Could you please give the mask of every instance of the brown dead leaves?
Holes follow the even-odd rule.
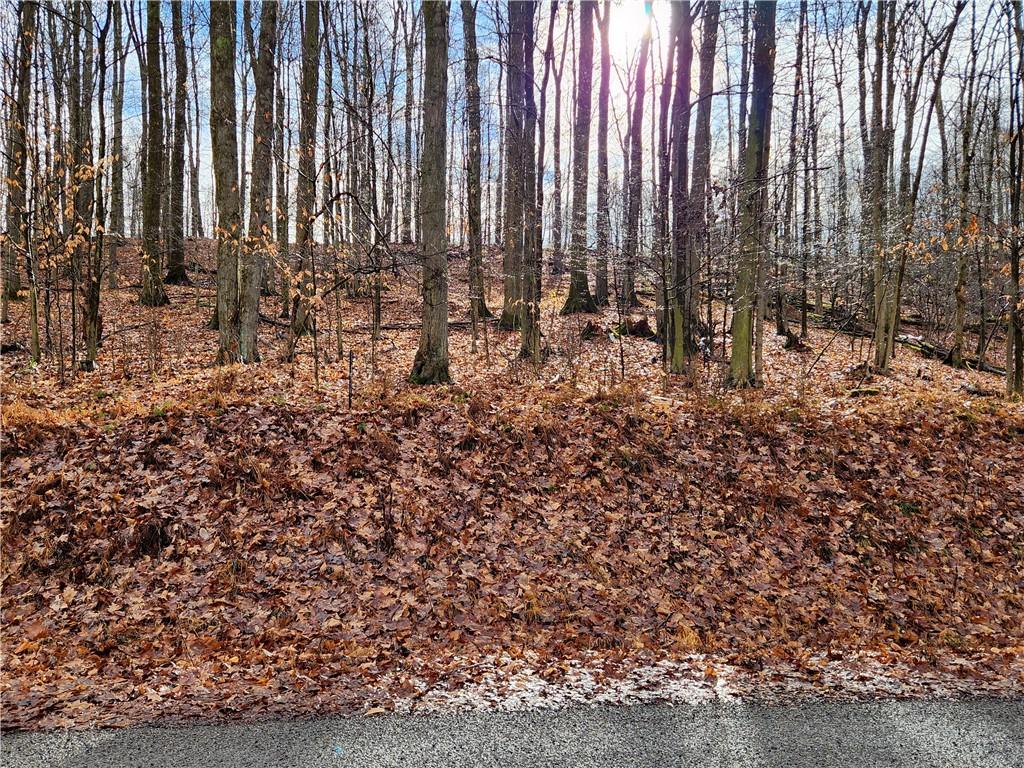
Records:
[[[346,368],[323,365],[320,389],[313,388],[308,358],[293,367],[270,361],[245,369],[206,369],[213,341],[200,313],[181,292],[164,312],[166,367],[153,380],[112,336],[97,373],[57,387],[54,370],[25,371],[3,361],[3,694],[5,727],[118,724],[162,717],[227,717],[351,709],[407,686],[409,676],[454,686],[451,668],[498,654],[539,659],[544,670],[589,653],[609,659],[680,657],[696,651],[729,656],[752,667],[861,650],[935,661],[1017,652],[1024,641],[1024,479],[1019,471],[1024,415],[1020,406],[963,394],[981,376],[900,355],[892,377],[872,381],[879,394],[849,399],[847,372],[859,355],[816,330],[808,344],[824,352],[811,381],[806,378],[807,355],[782,351],[780,339],[766,339],[768,388],[741,394],[715,391],[713,361],[696,387],[666,379],[652,360],[657,346],[639,339],[587,341],[574,359],[555,357],[539,370],[514,364],[517,338],[490,329],[491,363],[469,352],[468,331],[451,338],[457,386],[419,390],[400,383],[413,354],[415,331],[391,332],[375,351],[375,374],[366,367],[369,339],[357,335],[356,407],[348,412]],[[140,311],[115,294],[127,322]],[[555,340],[577,317],[544,329]],[[401,311],[414,312],[416,302],[399,292]]]
[[[130,419],[112,431],[82,430],[69,445],[53,439],[4,466],[11,525],[4,542],[7,723],[76,723],[111,708],[126,718],[273,708],[284,690],[291,705],[356,692],[415,657],[419,665],[444,664],[453,652],[473,656],[520,648],[554,659],[595,651],[616,655],[726,651],[752,657],[832,648],[954,653],[1021,644],[1023,512],[1012,452],[1024,422],[1008,410],[972,420],[928,402],[883,413],[799,408],[792,403],[701,403],[672,414],[637,397],[492,396],[453,389],[399,395],[394,403],[350,414],[282,406],[238,405],[213,414],[196,409]],[[218,691],[226,705],[210,710],[202,691]]]

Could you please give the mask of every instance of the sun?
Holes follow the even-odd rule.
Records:
[[[636,56],[644,36],[649,30],[653,37],[652,46],[667,28],[671,9],[670,2],[650,2],[646,0],[622,0],[611,5],[611,17],[609,33],[611,56],[620,63],[631,62]]]

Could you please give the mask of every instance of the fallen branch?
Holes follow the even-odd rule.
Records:
[[[937,359],[948,365],[953,365],[951,350],[937,345],[917,337],[905,335],[899,335],[895,339],[902,344],[918,351],[926,358]],[[966,357],[962,359],[964,368],[996,374],[1002,376],[1006,375],[1005,369],[997,367],[975,357]]]

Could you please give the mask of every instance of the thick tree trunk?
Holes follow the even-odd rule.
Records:
[[[472,314],[477,320],[491,316],[485,304],[482,256],[481,199],[481,124],[480,91],[478,76],[478,57],[476,39],[476,5],[470,0],[462,0],[461,6],[465,55],[464,67],[466,84],[468,136],[467,141],[468,154],[467,163],[467,198],[469,253],[469,286]]]
[[[760,258],[762,229],[761,219],[766,195],[766,178],[770,147],[770,130],[775,58],[775,3],[771,0],[759,0],[755,3],[754,18],[753,82],[745,151],[742,196],[740,256],[736,282],[736,304],[732,325],[732,344],[728,385],[741,388],[756,385],[753,362],[754,332],[758,262]]]
[[[896,294],[896,271],[887,249],[887,183],[891,148],[886,127],[885,114],[891,107],[891,100],[885,97],[887,90],[883,85],[887,52],[895,49],[894,36],[886,31],[887,8],[881,3],[876,10],[876,23],[874,43],[875,59],[872,83],[872,107],[870,131],[871,158],[869,207],[870,212],[871,240],[874,250],[873,272],[875,335],[875,369],[887,372],[892,355]]]
[[[319,102],[320,16],[319,3],[314,0],[306,0],[300,91],[299,157],[296,190],[296,238],[300,256],[299,291],[293,303],[293,315],[287,357],[293,359],[298,338],[308,331],[309,314],[314,287],[313,232],[316,196],[315,179],[316,130]]]
[[[509,29],[506,64],[507,113],[505,131],[505,211],[503,229],[504,241],[503,264],[503,307],[498,327],[509,330],[520,327],[522,307],[522,260],[524,244],[524,162],[523,153],[524,91],[523,84],[525,60],[524,55],[524,24],[525,8],[521,2],[513,0],[509,2]]]
[[[956,367],[963,367],[964,361],[965,329],[967,306],[967,277],[968,257],[973,236],[972,230],[977,228],[976,219],[969,207],[970,181],[973,169],[976,143],[974,132],[976,104],[977,99],[976,86],[978,47],[974,15],[976,6],[972,6],[972,18],[969,72],[965,83],[961,114],[961,157],[959,203],[959,235],[957,241],[956,277],[954,287],[955,303],[953,341],[950,352],[950,362]]]
[[[190,283],[186,271],[184,248],[184,231],[185,227],[184,206],[185,160],[184,154],[185,134],[185,108],[187,96],[187,84],[186,56],[181,3],[175,3],[171,5],[172,17],[172,35],[174,43],[175,73],[175,85],[172,144],[170,170],[170,208],[168,217],[167,250],[168,271],[164,282],[181,285]]]
[[[143,253],[141,302],[148,306],[159,306],[167,303],[168,299],[161,280],[160,269],[160,243],[161,193],[164,181],[163,166],[164,152],[163,101],[160,61],[160,0],[147,0],[146,69],[147,100],[146,160],[143,195]]]
[[[533,19],[536,12],[536,1],[522,2],[524,19],[524,127],[521,157],[524,175],[524,236],[522,260],[522,326],[520,356],[535,362],[540,360],[541,237],[539,226],[541,208],[537,180],[542,170],[535,165],[537,122],[537,110],[534,93]]]
[[[254,80],[255,90],[248,236],[242,249],[240,265],[239,352],[241,361],[247,363],[259,361],[258,343],[259,305],[263,271],[268,260],[274,240],[272,227],[271,140],[273,133],[274,71],[277,35],[277,0],[268,0],[261,5],[260,28],[257,56],[254,62]]]
[[[90,234],[91,241],[82,249],[86,267],[83,283],[83,333],[85,345],[85,356],[79,367],[86,371],[95,370],[102,329],[100,306],[104,252],[104,237],[106,227],[103,182],[104,174],[96,173],[91,184],[83,184],[89,188],[88,222],[84,230]],[[92,104],[95,85],[98,114],[96,124],[99,140],[96,146],[99,158],[106,155],[105,87],[106,83],[106,43],[110,25],[110,16],[96,35],[91,35],[83,68],[83,81],[86,86],[82,94],[82,135],[87,145],[81,160],[91,166],[93,162],[93,132],[94,128]],[[93,38],[96,43],[96,69],[93,65]],[[91,21],[85,12],[84,19]],[[98,73],[98,84],[94,83]]]
[[[280,66],[276,74],[275,119],[276,124],[274,134],[276,162],[275,167],[276,233],[277,245],[277,258],[280,274],[280,297],[281,301],[280,316],[287,317],[291,296],[291,278],[289,264],[289,232],[290,226],[289,213],[288,160],[285,141],[286,125],[285,118],[286,106]]]
[[[594,0],[583,0],[580,6],[580,38],[578,72],[578,93],[573,135],[573,194],[572,231],[570,249],[570,282],[569,293],[561,311],[563,315],[580,312],[594,312],[598,309],[589,289],[587,270],[588,259],[587,244],[588,223],[587,219],[588,207],[587,201],[591,111],[592,96],[591,91],[593,63],[593,26]]]
[[[695,345],[693,334],[695,304],[689,290],[696,283],[692,273],[692,246],[689,241],[687,222],[689,206],[689,146],[691,73],[693,53],[692,26],[692,11],[688,0],[673,6],[673,11],[682,17],[675,25],[679,33],[676,40],[675,89],[672,111],[672,180],[671,198],[672,218],[672,259],[670,288],[668,292],[670,309],[668,331],[669,371],[675,374],[685,373]]]
[[[114,3],[113,9],[114,59],[114,77],[112,85],[113,117],[111,145],[112,156],[110,190],[111,208],[110,212],[111,230],[107,239],[108,251],[108,287],[116,290],[118,283],[118,261],[119,249],[125,234],[123,131],[122,127],[124,98],[125,66],[125,55],[123,39],[123,11],[121,3]]]
[[[421,178],[420,211],[423,316],[419,346],[414,361],[410,379],[419,385],[449,382],[447,235],[445,231],[446,192],[444,167],[446,150],[448,78],[448,2],[427,2],[423,7],[425,30],[424,98],[423,107],[423,140],[420,171]]]
[[[791,335],[785,315],[785,284],[786,270],[784,261],[792,259],[795,241],[794,234],[794,218],[797,170],[798,127],[803,77],[803,57],[806,21],[807,17],[807,0],[801,0],[799,8],[799,16],[794,67],[794,84],[790,115],[789,154],[786,172],[785,202],[780,253],[775,260],[775,276],[776,284],[774,294],[776,329],[777,335],[787,337]]]
[[[598,306],[608,305],[609,289],[608,271],[611,227],[609,205],[608,134],[611,69],[610,43],[609,36],[611,9],[611,0],[605,0],[599,23],[601,45],[598,114],[597,188],[596,195],[597,214],[596,227],[597,232],[594,299]],[[648,45],[649,34],[644,36],[644,47]]]
[[[212,3],[210,9],[210,124],[217,213],[217,321],[219,333],[218,364],[236,363],[240,358],[238,303],[238,284],[239,242],[242,234],[238,182],[238,154],[236,124],[235,59],[236,12],[234,3]]]
[[[1008,128],[1011,132],[1008,169],[1010,192],[1009,220],[1010,228],[1008,255],[1010,278],[1008,288],[1009,307],[1007,329],[1007,368],[1006,387],[1008,396],[1024,396],[1024,292],[1021,280],[1022,239],[1021,232],[1024,227],[1024,206],[1021,201],[1024,188],[1024,27],[1022,23],[1022,2],[1015,0],[1005,6],[1014,35],[1012,43],[1010,85],[1010,120]]]
[[[671,304],[672,279],[669,255],[669,205],[671,182],[671,148],[670,117],[675,65],[675,52],[682,25],[682,15],[678,10],[674,10],[669,28],[665,68],[659,96],[658,139],[659,154],[657,187],[654,201],[655,215],[654,251],[657,259],[661,290],[656,310],[658,332],[662,339],[662,349],[663,361],[667,361],[670,356],[668,315]]]
[[[702,36],[699,57],[700,68],[697,109],[695,126],[692,177],[688,199],[689,206],[688,225],[689,252],[691,256],[691,267],[688,273],[689,281],[686,292],[689,302],[688,310],[684,313],[689,320],[691,339],[698,335],[697,327],[700,310],[700,278],[706,258],[710,260],[708,230],[708,214],[711,204],[710,176],[711,160],[711,114],[713,98],[715,59],[721,3],[717,0],[709,0],[705,5],[702,24]]]
[[[16,81],[17,97],[11,100],[10,120],[8,125],[7,184],[7,205],[6,216],[8,237],[3,247],[3,322],[9,322],[8,301],[16,297],[21,288],[21,278],[18,263],[20,254],[27,253],[28,243],[26,201],[27,183],[27,135],[28,107],[31,83],[32,53],[36,36],[36,3],[21,0],[19,8]]]

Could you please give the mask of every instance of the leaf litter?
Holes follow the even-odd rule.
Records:
[[[253,718],[335,712],[412,711],[624,702],[942,695],[1019,695],[1024,689],[1024,472],[1024,408],[977,393],[994,379],[903,354],[870,397],[849,397],[859,350],[816,328],[803,352],[783,351],[780,340],[767,338],[765,389],[741,394],[718,389],[722,363],[710,359],[693,382],[663,376],[651,341],[601,335],[576,343],[584,319],[546,316],[545,335],[555,354],[539,369],[516,360],[518,335],[488,330],[489,358],[470,352],[469,330],[452,331],[454,386],[420,389],[403,383],[417,340],[413,329],[344,338],[357,357],[350,411],[347,367],[325,360],[315,385],[309,352],[293,366],[272,359],[281,337],[265,329],[265,363],[249,367],[210,368],[215,339],[186,293],[172,288],[173,305],[158,312],[166,344],[154,376],[142,358],[109,341],[96,374],[80,375],[61,387],[52,363],[33,370],[3,358],[2,692],[5,728],[119,726],[156,720]],[[415,297],[398,290],[390,317],[415,319]],[[153,317],[116,291],[107,312]],[[616,319],[608,312],[590,321],[610,327]]]

